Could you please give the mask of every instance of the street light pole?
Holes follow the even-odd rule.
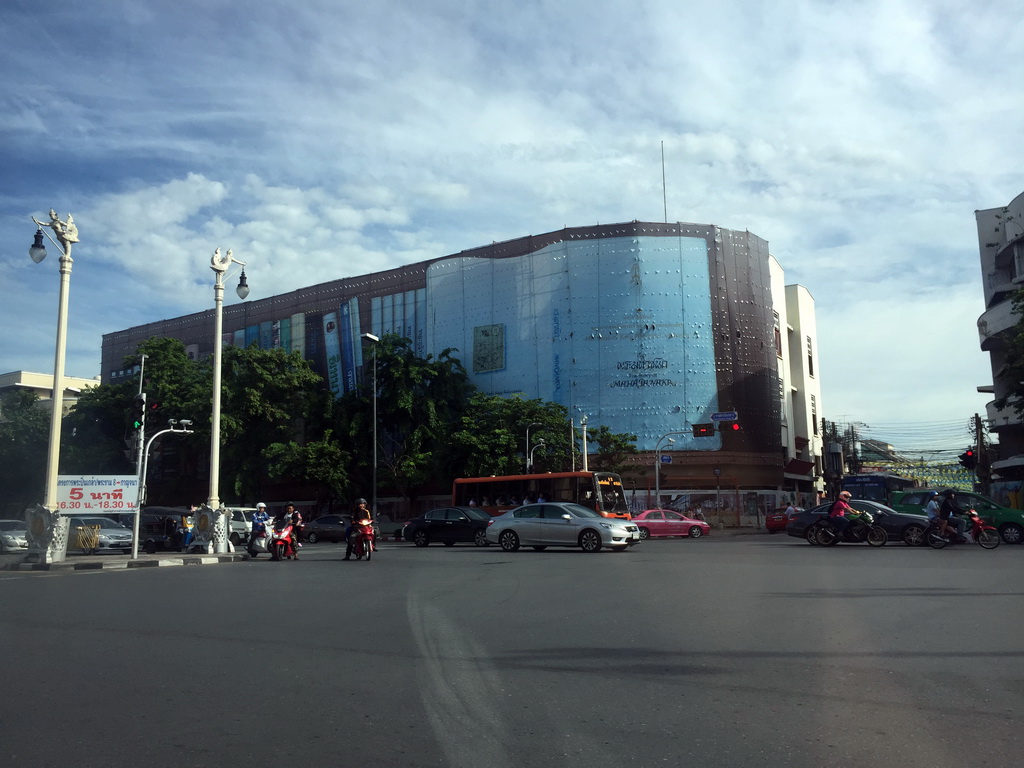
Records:
[[[533,469],[533,452],[539,448],[543,448],[546,444],[543,437],[537,438],[537,442],[533,444],[533,448],[530,449],[530,469]]]
[[[34,539],[29,559],[45,562],[63,562],[66,556],[68,521],[60,516],[56,498],[62,421],[69,285],[73,262],[71,255],[72,244],[79,242],[78,231],[69,212],[66,222],[61,220],[51,207],[49,222],[41,222],[32,217],[37,226],[34,242],[28,252],[34,263],[40,263],[46,256],[43,227],[51,229],[56,239],[46,232],[46,237],[62,251],[59,262],[60,281],[50,428],[43,508],[47,511],[49,524],[41,528],[33,521],[32,529],[40,535]]]
[[[526,473],[528,474],[531,472],[533,464],[532,459],[532,454],[530,450],[530,429],[537,426],[541,426],[541,423],[537,422],[533,422],[526,426]]]
[[[588,456],[587,433],[587,416],[583,414],[581,420],[583,451],[582,457],[583,465],[582,469],[585,472],[589,471],[588,466]]]
[[[664,434],[657,439],[654,455],[655,464],[654,468],[655,474],[655,503],[660,509],[660,468],[661,458],[660,453],[662,441],[668,440],[668,444],[672,444],[676,441],[670,436],[677,435],[688,434],[683,431],[671,431]]]
[[[216,514],[214,533],[214,542],[215,552],[229,552],[227,515],[220,512],[221,506],[219,495],[220,448],[222,353],[222,311],[224,287],[224,278],[232,262],[243,266],[236,294],[244,300],[249,292],[244,269],[245,263],[235,259],[230,249],[223,257],[218,246],[211,259],[211,268],[215,274],[215,319],[211,435],[209,496],[206,506],[209,513]]]
[[[381,340],[375,334],[363,333],[362,338],[373,343],[373,369],[372,414],[373,423],[372,427],[373,443],[371,512],[375,521],[377,513],[377,472],[378,468],[377,403],[378,394],[377,387],[377,346]]]

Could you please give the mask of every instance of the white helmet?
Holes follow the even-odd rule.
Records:
[[[266,508],[267,506],[264,502],[260,502],[256,504],[257,509]]]

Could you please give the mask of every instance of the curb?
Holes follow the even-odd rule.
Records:
[[[145,559],[129,560],[114,557],[100,561],[48,563],[27,563],[23,562],[9,563],[0,566],[0,570],[15,571],[37,571],[60,572],[88,570],[127,569],[137,568],[206,565],[247,561],[251,559],[248,553],[229,553],[219,555],[169,556],[150,556]]]

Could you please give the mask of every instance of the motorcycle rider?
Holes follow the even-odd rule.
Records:
[[[852,495],[849,491],[844,490],[839,493],[838,497],[829,508],[828,516],[830,525],[836,533],[837,538],[841,541],[845,532],[849,528],[850,522],[846,516],[856,514],[852,507],[848,503]]]
[[[292,502],[288,502],[285,506],[283,511],[279,511],[274,519],[274,525],[276,529],[280,525],[291,525],[291,543],[294,555],[294,559],[298,559],[299,534],[302,518]]]
[[[938,492],[933,490],[929,492],[927,496],[928,500],[925,510],[929,523],[934,523],[937,527],[939,524],[939,509],[941,503]]]
[[[351,514],[349,520],[349,524],[345,530],[346,548],[346,552],[344,560],[350,560],[353,551],[354,543],[352,535],[356,522],[369,519],[372,520],[371,512],[367,509],[367,502],[365,498],[358,498],[355,502],[355,508]]]
[[[256,511],[252,514],[251,523],[252,527],[249,535],[248,548],[250,555],[255,556],[257,551],[254,548],[254,543],[261,532],[266,533],[266,527],[270,519],[267,509],[267,505],[263,502],[258,502],[256,506]]]
[[[943,500],[939,509],[939,520],[940,532],[945,536],[949,524],[952,523],[956,529],[959,542],[966,541],[965,537],[966,519],[957,515],[964,515],[968,513],[960,507],[956,500],[956,491],[951,488],[943,492]]]

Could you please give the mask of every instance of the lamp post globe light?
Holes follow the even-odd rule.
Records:
[[[373,443],[371,511],[375,521],[377,512],[377,471],[378,467],[377,408],[377,347],[381,339],[372,333],[362,333],[362,338],[373,343],[373,378],[372,401],[372,437]]]
[[[52,207],[49,212],[50,221],[42,222],[32,217],[37,227],[33,243],[29,250],[29,256],[36,263],[43,261],[47,255],[43,240],[45,228],[53,231],[53,236],[48,231],[45,236],[62,251],[59,261],[60,282],[56,336],[51,418],[48,442],[48,452],[43,503],[28,510],[28,535],[30,547],[26,560],[37,562],[62,562],[66,557],[68,520],[60,515],[57,499],[57,487],[63,405],[69,284],[73,261],[71,256],[72,244],[79,242],[78,231],[70,212],[63,222]]]
[[[216,248],[211,260],[211,268],[215,274],[214,294],[215,298],[214,349],[211,426],[210,471],[209,496],[207,502],[199,508],[195,516],[198,537],[201,541],[208,533],[202,526],[202,520],[208,529],[210,519],[214,521],[213,530],[213,547],[215,552],[221,553],[230,551],[228,512],[221,507],[219,495],[222,351],[222,312],[225,276],[232,262],[242,267],[236,292],[240,299],[245,299],[249,293],[244,267],[245,263],[234,258],[231,250],[222,256],[220,248]]]

